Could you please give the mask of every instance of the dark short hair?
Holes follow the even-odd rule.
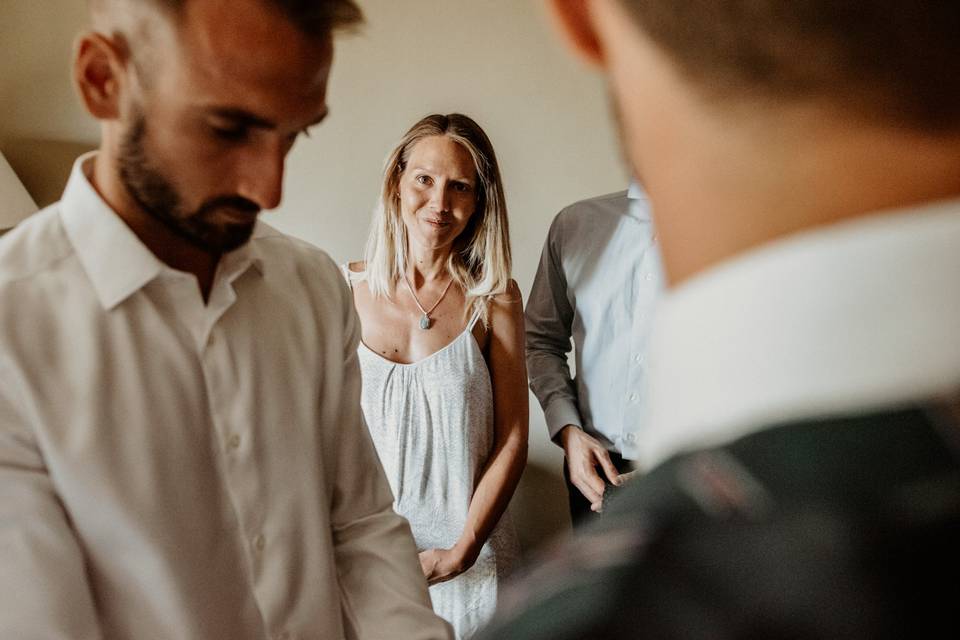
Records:
[[[280,10],[304,33],[312,37],[325,36],[341,29],[347,29],[361,24],[364,20],[363,12],[353,0],[261,0],[266,3],[274,6]],[[188,0],[150,0],[175,11],[182,9]]]
[[[620,0],[646,35],[670,56],[683,75],[714,97],[785,99],[824,99],[886,121],[926,130],[960,129],[960,78],[955,74],[960,64],[960,1],[848,0]]]

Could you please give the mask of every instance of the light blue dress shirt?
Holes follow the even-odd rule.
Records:
[[[531,389],[541,403],[552,440],[568,424],[578,426],[627,459],[637,459],[645,405],[644,380],[648,369],[647,346],[655,303],[664,285],[648,199],[636,185],[627,190],[578,202],[562,210],[552,223],[526,309],[527,362]],[[567,361],[572,345],[575,353],[575,376]]]

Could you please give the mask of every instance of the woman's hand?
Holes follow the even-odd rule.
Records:
[[[451,549],[430,549],[419,553],[421,567],[429,585],[441,583],[452,579],[469,569],[475,562],[478,554],[467,553],[456,546]]]

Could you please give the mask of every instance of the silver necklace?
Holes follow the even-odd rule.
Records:
[[[422,314],[419,321],[419,327],[423,330],[427,330],[431,328],[432,324],[432,320],[429,316],[444,298],[454,279],[451,277],[438,300],[431,306],[429,310],[425,310],[418,299],[406,275],[404,273],[404,281],[411,295]]]

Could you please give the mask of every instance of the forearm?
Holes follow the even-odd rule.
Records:
[[[568,363],[568,356],[573,346],[572,330],[575,312],[567,297],[567,283],[559,256],[555,252],[556,236],[560,230],[556,222],[551,229],[524,313],[525,359],[530,388],[544,411],[551,439],[555,438],[559,430],[567,424],[581,424],[576,389]]]
[[[529,387],[537,398],[543,411],[550,438],[555,441],[560,429],[569,424],[582,426],[576,390],[567,362],[567,353],[556,353],[551,350],[527,346],[527,365],[529,376]]]
[[[30,428],[15,404],[11,385],[0,368],[0,569],[0,638],[43,638],[53,640],[99,640],[102,635],[82,550],[45,465],[43,455]]]
[[[447,624],[433,613],[425,581],[419,567],[415,548],[408,523],[389,508],[380,511],[337,528],[334,532],[336,559],[347,637],[368,639],[409,638],[421,640],[444,640],[451,637]]]
[[[527,459],[527,439],[518,427],[510,436],[497,445],[482,471],[470,503],[464,529],[456,545],[467,557],[475,558],[505,512],[521,478]]]
[[[493,393],[494,448],[478,478],[468,510],[466,523],[457,547],[466,553],[465,557],[472,562],[506,510],[518,484],[527,460],[529,406],[526,369],[524,361],[524,334],[521,296],[515,282],[511,281],[510,294],[495,302],[492,309],[492,333],[489,348],[489,363]]]

